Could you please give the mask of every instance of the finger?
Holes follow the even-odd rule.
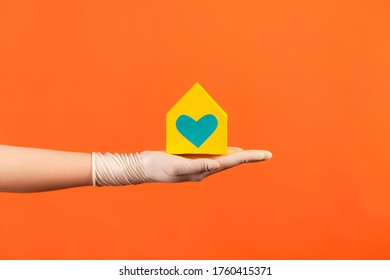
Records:
[[[256,162],[270,159],[272,157],[272,153],[268,151],[264,150],[246,150],[238,152],[237,152],[230,154],[225,155],[214,158],[220,165],[220,167],[218,171],[224,170],[243,163]]]
[[[243,151],[243,149],[239,147],[228,147],[228,151],[227,154],[230,154],[238,152]]]
[[[236,152],[234,156],[231,154],[220,156],[217,158],[213,158],[220,163],[220,167],[217,169],[211,171],[203,172],[197,175],[201,179],[195,179],[195,181],[202,180],[211,175],[232,167],[236,166],[243,163],[262,161],[272,158],[272,153],[268,151],[264,150],[247,150],[240,152]]]
[[[189,159],[185,161],[178,166],[176,171],[176,175],[188,175],[217,170],[220,166],[218,162],[212,159],[207,159],[200,158],[196,159]]]

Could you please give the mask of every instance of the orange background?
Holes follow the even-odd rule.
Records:
[[[165,148],[165,113],[197,80],[229,114],[229,145],[272,150],[274,157],[271,161],[238,167],[208,178],[201,183],[151,184],[133,187],[81,188],[34,194],[0,194],[0,258],[23,259],[343,259],[390,259],[390,112],[390,5],[387,1],[148,1],[10,1],[0,0],[0,135],[2,144],[74,151],[130,152]]]

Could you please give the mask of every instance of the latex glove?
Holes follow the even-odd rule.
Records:
[[[162,151],[145,151],[140,153],[130,154],[112,154],[108,153],[104,154],[98,153],[93,153],[93,184],[97,186],[112,185],[122,185],[137,184],[149,182],[169,182],[200,181],[210,175],[243,163],[254,162],[270,159],[272,155],[269,151],[263,150],[242,150],[241,148],[229,147],[227,155],[211,156],[206,158],[199,155],[187,155],[181,156],[168,154]]]
[[[193,159],[181,156],[173,155],[160,151],[146,151],[141,153],[142,167],[145,175],[149,182],[176,182],[193,181],[198,182],[210,175],[244,163],[261,161],[270,159],[272,156],[271,152],[264,150],[245,150],[235,147],[229,147],[227,155],[213,156],[209,158],[197,158]],[[191,155],[190,157],[196,157],[196,155]]]

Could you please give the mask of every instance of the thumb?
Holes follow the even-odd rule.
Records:
[[[204,172],[213,171],[219,168],[220,167],[219,163],[215,160],[211,159],[207,159],[199,158],[197,159],[190,159],[182,164],[178,170],[179,175],[197,174],[200,173]]]

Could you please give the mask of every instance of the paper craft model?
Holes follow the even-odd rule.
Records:
[[[166,152],[172,154],[227,154],[227,114],[201,86],[197,81],[192,87],[168,112],[166,116]]]

